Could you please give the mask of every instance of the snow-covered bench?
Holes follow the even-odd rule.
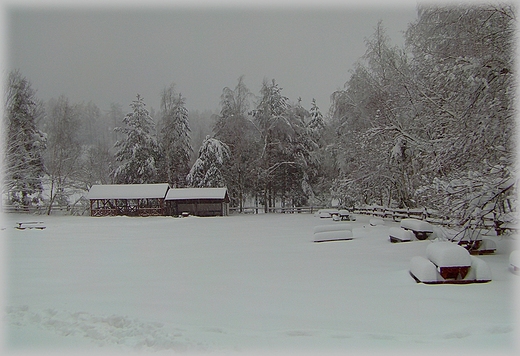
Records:
[[[493,254],[496,250],[496,243],[489,239],[479,239],[475,240],[462,240],[457,243],[465,248],[473,255]]]
[[[390,227],[389,230],[389,238],[390,242],[394,243],[403,242],[407,242],[415,240],[415,236],[413,232],[409,230],[406,230],[400,227]]]
[[[326,231],[314,234],[314,242],[318,243],[322,242],[343,241],[352,240],[353,236],[352,231],[348,230],[339,230],[337,231]]]
[[[410,268],[410,273],[416,281],[428,284],[433,284],[452,283],[457,284],[491,282],[491,272],[487,263],[479,258],[470,255],[466,249],[451,242],[438,241],[432,243],[427,247],[426,252],[427,258],[420,256],[416,256],[411,259]]]
[[[319,225],[314,228],[314,242],[324,242],[353,240],[352,226],[349,224],[336,224],[332,225]]]
[[[454,236],[453,241],[459,245],[465,248],[473,255],[493,254],[496,250],[496,244],[493,240],[483,238],[480,234],[479,230],[469,228],[458,234],[458,235],[462,234],[462,237]]]
[[[369,224],[372,226],[380,226],[384,225],[384,220],[381,218],[372,218],[369,220]]]
[[[18,222],[16,228],[17,229],[21,230],[30,229],[38,229],[42,230],[46,228],[46,227],[44,224],[44,222]]]
[[[340,220],[345,221],[354,221],[355,219],[353,215],[347,210],[346,209],[342,209],[338,211],[338,213]]]
[[[330,218],[335,216],[339,216],[339,214],[338,210],[334,209],[321,209],[317,211],[317,216],[321,218]]]
[[[352,231],[352,225],[347,223],[343,223],[345,224],[321,225],[315,226],[314,230],[314,234],[323,232],[336,231],[341,231],[345,230]]]
[[[425,240],[432,235],[433,231],[433,226],[429,223],[425,221],[412,218],[401,219],[400,226],[401,228],[412,231],[418,240]]]

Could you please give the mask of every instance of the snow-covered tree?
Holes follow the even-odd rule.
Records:
[[[82,149],[78,133],[81,123],[79,119],[79,112],[76,106],[70,104],[68,98],[61,96],[56,100],[50,100],[48,104],[48,118],[46,128],[48,135],[48,145],[45,157],[45,165],[49,180],[49,200],[47,210],[47,214],[51,213],[54,204],[65,205],[69,204],[69,197],[77,191],[85,189],[80,185]]]
[[[275,204],[276,196],[276,187],[277,181],[275,175],[280,167],[289,164],[294,164],[291,162],[284,162],[280,156],[283,141],[294,133],[294,131],[287,114],[289,99],[281,94],[282,90],[273,78],[270,84],[267,80],[264,80],[260,92],[261,97],[256,107],[251,113],[253,117],[253,122],[260,136],[259,137],[260,152],[256,164],[256,194],[259,194],[262,198],[266,211]]]
[[[7,193],[8,202],[24,205],[29,205],[32,199],[39,201],[43,190],[42,181],[44,174],[44,164],[43,155],[46,145],[46,135],[37,129],[37,122],[44,114],[43,106],[36,97],[35,92],[31,87],[31,83],[17,71],[9,72],[5,101],[4,133],[2,141],[4,145],[3,168],[4,172],[3,193]]]
[[[227,145],[230,150],[230,158],[223,167],[223,173],[225,177],[232,204],[239,207],[239,211],[241,211],[245,200],[248,195],[252,195],[253,188],[252,186],[254,166],[257,152],[256,147],[256,141],[257,133],[248,115],[250,105],[251,93],[244,83],[243,76],[238,79],[237,86],[233,89],[227,87],[223,89],[220,102],[221,108],[220,113],[217,118],[213,129],[214,137]]]
[[[222,170],[222,167],[229,158],[230,156],[230,151],[228,146],[217,139],[207,136],[199,150],[198,158],[193,165],[187,177],[188,184],[192,187],[224,187],[226,183]]]
[[[178,187],[184,187],[186,184],[186,177],[190,169],[189,165],[191,156],[193,150],[191,144],[189,120],[188,119],[188,111],[185,105],[185,98],[180,94],[176,95],[173,84],[163,91],[161,102],[162,128],[160,136],[160,142],[163,152],[162,159],[167,181],[171,186]]]
[[[157,162],[160,152],[155,132],[155,123],[149,114],[142,97],[138,94],[136,99],[130,105],[133,110],[124,117],[123,122],[127,127],[118,127],[114,129],[125,136],[123,139],[116,142],[115,147],[117,151],[115,156],[117,161],[120,162],[118,167],[114,170],[114,179],[115,183],[136,184],[154,183],[157,182]]]
[[[334,147],[340,172],[337,192],[362,203],[397,204],[401,206],[424,206],[436,208],[455,218],[457,223],[468,223],[472,220],[480,221],[486,213],[504,217],[509,209],[514,209],[514,122],[514,51],[516,19],[512,6],[505,4],[480,4],[475,6],[423,5],[418,7],[418,20],[410,25],[406,34],[407,52],[390,45],[380,24],[371,38],[367,40],[367,52],[353,72],[344,89],[333,94],[332,114],[337,133]]]
[[[424,200],[448,212],[462,224],[470,220],[479,221],[485,214],[493,214],[503,220],[508,211],[504,207],[514,207],[514,161],[515,141],[514,136],[515,118],[514,93],[515,88],[514,67],[516,40],[516,18],[513,6],[509,4],[483,4],[472,6],[419,6],[419,19],[408,28],[406,39],[413,53],[413,68],[415,83],[410,88],[416,95],[416,105],[421,108],[421,122],[430,140],[431,147],[428,159],[437,172],[436,177],[444,188],[432,196],[430,190]]]
[[[310,115],[310,120],[307,125],[307,126],[311,132],[311,135],[318,141],[322,136],[323,131],[326,125],[322,114],[317,104],[315,99],[312,99],[312,105],[309,111]]]

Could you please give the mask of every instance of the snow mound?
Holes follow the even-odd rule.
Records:
[[[47,330],[58,335],[72,337],[92,343],[101,347],[112,347],[125,351],[150,351],[154,352],[161,351],[185,352],[191,350],[195,351],[198,347],[184,337],[180,330],[168,330],[162,322],[148,322],[137,319],[119,315],[96,315],[86,312],[72,312],[64,310],[49,309],[41,310],[31,310],[27,305],[6,307],[5,319],[10,325],[25,326],[33,325],[38,328]]]
[[[454,267],[471,266],[471,257],[469,253],[465,248],[452,243],[452,242],[437,241],[433,243],[429,244],[426,250],[427,258],[434,263],[437,267]]]

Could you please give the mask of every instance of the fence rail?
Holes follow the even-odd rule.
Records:
[[[35,214],[40,215],[47,214],[48,206],[22,206],[6,205],[2,205],[2,209],[1,209],[3,213],[20,213]],[[71,206],[63,206],[53,205],[51,213],[59,213],[63,214],[71,210]]]
[[[323,207],[307,206],[301,207],[268,207],[267,210],[268,213],[313,213],[319,210],[324,208]],[[229,209],[230,213],[240,213],[249,214],[253,213],[254,214],[265,213],[266,208],[262,206],[257,207],[241,207],[243,208],[235,207],[230,207]]]

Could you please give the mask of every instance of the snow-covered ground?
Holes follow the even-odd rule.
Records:
[[[370,226],[368,216],[359,216],[355,222],[336,222],[306,214],[261,214],[211,218],[186,218],[152,217],[148,218],[5,215],[2,222],[4,305],[4,352],[105,351],[164,351],[273,353],[298,352],[447,352],[459,354],[500,353],[511,354],[518,350],[516,291],[520,277],[508,270],[510,252],[517,247],[512,237],[492,237],[497,244],[497,254],[481,257],[491,268],[493,281],[485,284],[453,285],[418,285],[409,274],[410,259],[417,255],[426,256],[427,240],[393,244],[388,241],[388,228],[400,225],[387,220],[383,226]],[[312,243],[315,225],[351,223],[354,237],[351,241]],[[45,230],[15,230],[16,221],[45,221]]]

